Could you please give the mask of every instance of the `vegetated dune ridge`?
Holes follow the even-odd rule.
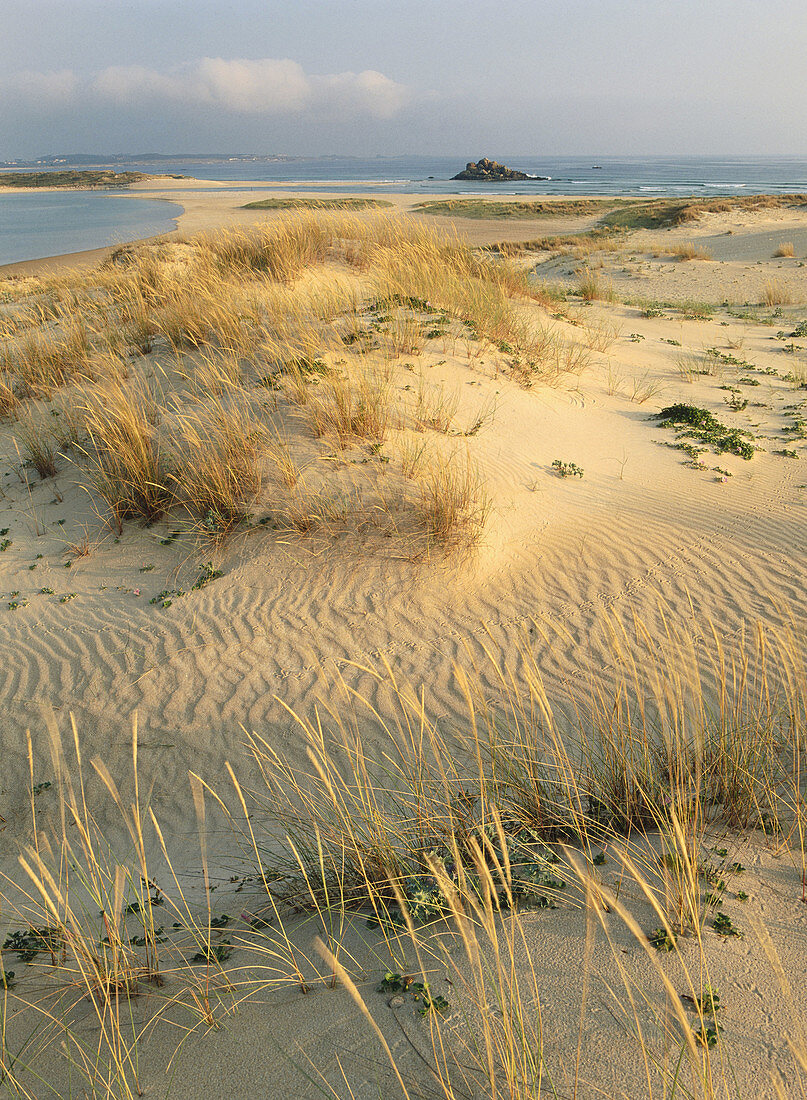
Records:
[[[38,172],[34,171],[12,172],[4,171],[0,173],[0,190],[31,190],[90,189],[127,187],[131,184],[161,178],[138,172],[116,172],[108,170],[90,170],[84,171],[68,170],[57,172]]]
[[[805,619],[804,413],[806,281],[796,258],[746,266],[758,300],[784,261],[793,304],[754,309],[626,305],[597,299],[617,283],[619,252],[571,256],[566,300],[523,279],[536,265],[532,252],[513,266],[386,218],[275,217],[256,252],[240,238],[172,243],[121,255],[93,281],[10,281],[1,299],[7,415],[0,427],[6,469],[2,479],[0,580],[4,870],[20,882],[15,849],[31,838],[27,728],[33,737],[33,784],[54,783],[32,797],[42,828],[59,829],[49,727],[68,741],[74,715],[85,762],[98,755],[131,801],[132,716],[137,714],[140,784],[191,899],[205,908],[190,769],[235,806],[225,760],[250,788],[261,780],[243,745],[251,731],[299,769],[312,771],[300,716],[350,709],[340,679],[376,709],[359,707],[362,751],[380,767],[389,753],[389,669],[445,731],[469,729],[466,675],[490,701],[503,691],[493,664],[506,665],[518,691],[538,668],[558,712],[578,689],[618,683],[636,614],[662,650],[667,632],[692,631],[709,652],[711,621],[727,646],[749,644],[757,619],[775,629]],[[653,1096],[632,1015],[616,994],[623,950],[635,988],[662,988],[656,959],[614,917],[609,948],[582,888],[570,886],[557,910],[526,912],[512,951],[519,974],[536,966],[542,1018],[547,1095],[584,1095]],[[736,854],[748,906],[731,909],[744,939],[704,933],[702,949],[728,1007],[699,1095],[726,1095],[722,1082],[737,1078],[740,1096],[777,1096],[770,1070],[784,1075],[788,1096],[799,1071],[786,1043],[788,1004],[755,922],[764,921],[789,975],[803,970],[805,908],[799,902],[799,854],[781,840],[735,833],[710,845]],[[214,1033],[204,1010],[178,1061],[171,1094],[285,1095],[290,1064],[264,1052],[275,1043],[290,1052],[298,1073],[323,1073],[334,1089],[363,1096],[401,1091],[384,1051],[344,988],[302,996],[288,979],[274,989],[268,987]],[[391,1009],[374,990],[384,970],[418,969],[410,945],[396,954],[361,918],[345,933],[347,961],[406,1074],[406,1089],[438,1088],[428,1068],[436,1028],[459,1038],[486,1015],[441,962],[438,987],[451,1006],[445,1023],[419,1018],[405,990]],[[150,484],[166,495],[147,526],[109,483],[114,440],[109,413],[127,402],[143,409],[144,436],[164,463]],[[214,912],[266,907],[252,884],[246,904],[231,893],[246,870],[228,827],[209,798]],[[756,448],[750,460],[661,426],[652,414],[679,403],[703,407]],[[101,780],[88,769],[88,791],[105,835],[122,846],[126,829]],[[177,1036],[154,1026],[139,1074],[155,1088]],[[297,266],[268,272],[262,258],[287,223],[298,236]],[[38,370],[37,347],[68,342],[73,357],[56,386]],[[670,981],[680,986],[682,959],[697,969],[699,938],[669,959]],[[627,893],[644,926],[661,922],[635,885]],[[574,1062],[582,999],[591,997],[579,1067]],[[212,496],[215,448],[233,476]],[[148,844],[167,895],[171,879],[153,835]],[[52,434],[53,473],[32,468]],[[613,856],[598,874],[606,885],[626,868]],[[310,920],[295,932],[305,946],[323,925]],[[215,1015],[230,995],[217,967]],[[658,1024],[641,1009],[651,1047]],[[675,261],[687,274],[706,265]],[[153,1012],[144,996],[136,1018]]]

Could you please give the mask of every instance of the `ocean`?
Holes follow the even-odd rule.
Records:
[[[692,195],[701,197],[761,193],[807,192],[807,159],[774,157],[547,157],[502,155],[494,159],[537,177],[523,182],[500,184],[453,182],[450,177],[466,166],[459,157],[298,158],[268,162],[241,159],[230,161],[169,160],[116,163],[115,169],[178,174],[233,183],[233,189],[253,190],[239,185],[244,180],[283,185],[309,193],[347,189],[355,192],[382,194],[387,191],[427,195],[582,195],[666,197]],[[0,195],[0,264],[99,247],[172,230],[179,209],[175,204],[128,198],[115,193],[95,191]]]
[[[503,185],[454,182],[449,178],[466,166],[461,158],[388,157],[360,158],[326,157],[269,162],[245,161],[209,163],[178,160],[125,164],[126,169],[181,174],[223,181],[254,180],[274,183],[298,181],[306,184],[306,191],[325,181],[335,181],[345,186],[359,184],[362,190],[375,190],[377,186],[406,193],[443,194],[573,194],[673,196],[680,195],[729,195],[743,192],[778,193],[807,190],[807,159],[763,157],[631,157],[542,157],[513,155],[496,157],[500,162],[534,175],[551,177]]]

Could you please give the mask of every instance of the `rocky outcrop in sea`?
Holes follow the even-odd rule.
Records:
[[[522,181],[532,178],[527,174],[507,167],[487,158],[483,158],[476,162],[468,162],[465,169],[453,177],[452,180],[491,181]]]

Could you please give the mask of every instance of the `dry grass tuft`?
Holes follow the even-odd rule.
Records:
[[[34,405],[26,409],[15,428],[14,433],[20,456],[24,463],[34,468],[41,479],[54,476],[57,471],[56,461],[58,448],[52,425],[53,419],[46,408]]]
[[[586,264],[577,274],[576,291],[585,301],[613,300],[614,296],[613,288],[604,283],[599,274]]]
[[[803,389],[807,388],[807,360],[801,359],[792,361],[787,377],[791,384],[797,389]]]
[[[222,273],[234,273],[243,277],[260,273],[275,281],[288,284],[298,278],[307,267],[323,261],[331,247],[336,226],[350,224],[348,220],[329,219],[320,215],[302,213],[287,217],[257,230],[229,232],[210,238],[205,244],[212,261]]]
[[[762,305],[771,306],[775,306],[791,304],[793,300],[791,291],[779,280],[774,278],[770,278],[763,283],[760,300]]]
[[[218,397],[241,386],[243,375],[242,358],[235,350],[224,348],[219,351],[203,351],[190,362],[190,370],[186,375],[194,391],[202,397]]]
[[[58,336],[30,333],[22,338],[12,353],[7,353],[6,363],[8,367],[12,363],[17,382],[18,396],[37,399],[48,398],[68,381],[85,373],[89,366],[92,349],[88,330],[81,321],[74,320],[68,324],[64,335]]]
[[[13,387],[8,380],[6,372],[2,370],[2,364],[0,364],[0,417],[9,417],[13,416],[20,403],[15,392]]]
[[[428,428],[443,433],[448,433],[452,426],[459,404],[459,392],[446,393],[445,387],[427,384],[421,375],[416,394],[414,414],[414,422],[417,430],[422,431]]]
[[[782,242],[774,253],[775,258],[791,258],[795,256],[794,242]]]
[[[448,551],[469,546],[479,538],[490,510],[490,502],[478,472],[468,456],[456,452],[447,460],[434,461],[416,475],[420,497],[416,505],[417,518],[425,533],[427,551],[433,548]]]
[[[688,242],[675,246],[671,250],[671,254],[682,261],[695,260],[710,260],[713,258],[711,252],[706,248],[697,245],[693,242]]]
[[[390,422],[390,379],[380,371],[361,371],[355,377],[335,373],[327,376],[311,394],[306,407],[307,419],[316,436],[334,435],[342,448],[355,440],[383,441],[386,437]]]
[[[604,319],[597,321],[590,321],[584,325],[585,340],[588,347],[593,350],[604,353],[618,340],[622,332],[622,326],[617,322],[610,322]]]
[[[88,395],[86,426],[91,445],[86,451],[92,483],[111,511],[119,526],[123,519],[133,517],[151,520],[158,518],[169,508],[173,500],[170,456],[156,428],[156,422],[161,414],[159,405],[150,389],[142,382],[133,381],[126,383],[112,383]]]
[[[225,535],[244,519],[251,509],[262,485],[262,461],[265,445],[265,429],[251,405],[242,395],[226,404],[214,403],[203,406],[197,411],[185,411],[176,417],[178,442],[175,454],[173,479],[177,498],[196,516],[204,530],[214,536]]]
[[[640,376],[634,376],[631,387],[630,400],[638,404],[645,404],[647,401],[663,392],[664,388],[664,384],[660,380],[651,378],[648,371]]]

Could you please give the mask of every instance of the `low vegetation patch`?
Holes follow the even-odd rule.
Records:
[[[272,197],[251,202],[244,205],[241,209],[250,209],[279,210],[283,211],[292,210],[355,210],[389,208],[394,204],[386,200],[369,197],[319,198],[299,197]]]
[[[675,227],[698,219],[703,213],[742,210],[752,211],[787,207],[802,208],[807,206],[807,194],[786,194],[782,195],[760,195],[706,199],[685,198],[679,199],[657,199],[631,203],[606,214],[603,220],[605,224],[626,229],[654,229]]]
[[[485,250],[507,256],[539,251],[583,253],[598,251],[617,251],[621,246],[623,234],[619,229],[607,227],[600,227],[585,232],[561,234],[520,241],[500,241],[483,246]]]
[[[468,198],[455,199],[429,200],[416,205],[415,210],[420,213],[464,218],[527,219],[580,216],[599,214],[622,205],[619,200],[597,199],[571,199],[554,201],[550,199],[503,201]]]
[[[68,170],[70,171],[27,172],[0,172],[0,187],[30,188],[39,189],[47,188],[76,189],[115,188],[124,187],[153,177],[143,173],[131,171],[125,172],[116,172],[109,170]]]
[[[684,428],[679,434],[678,438],[688,437],[697,439],[711,446],[716,453],[732,453],[747,460],[752,458],[755,452],[755,445],[748,440],[754,438],[750,434],[739,429],[730,428],[719,422],[709,410],[685,403],[679,403],[663,408],[654,418],[665,427]]]
[[[552,463],[552,467],[560,477],[564,478],[571,477],[584,477],[584,471],[575,462],[567,462],[556,458]]]

